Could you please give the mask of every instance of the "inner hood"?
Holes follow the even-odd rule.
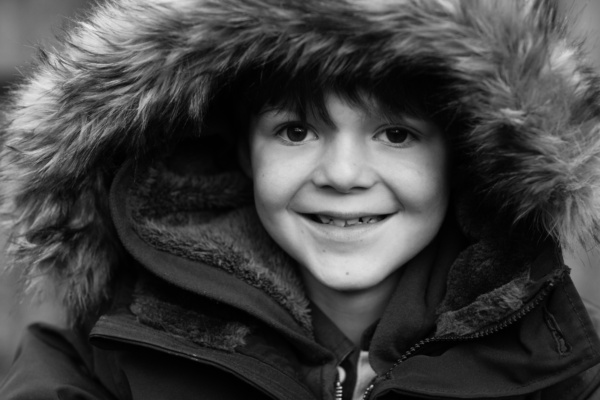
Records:
[[[352,0],[285,2],[270,0],[113,0],[102,4],[63,38],[60,51],[42,51],[35,70],[14,93],[3,134],[2,166],[4,211],[9,214],[13,233],[11,252],[31,284],[47,274],[61,286],[65,302],[75,320],[102,305],[112,294],[111,284],[126,256],[115,232],[108,205],[109,187],[120,165],[127,159],[141,160],[169,151],[185,138],[203,136],[207,110],[220,89],[248,71],[268,64],[292,75],[308,70],[318,71],[323,83],[340,76],[385,77],[393,71],[420,71],[444,76],[453,95],[451,106],[458,110],[466,125],[454,140],[463,181],[455,192],[459,224],[474,243],[506,238],[519,252],[548,237],[564,245],[592,239],[600,226],[598,195],[600,176],[599,93],[597,81],[578,49],[567,41],[565,30],[539,1],[382,0],[378,1]],[[522,221],[532,230],[521,232]]]
[[[253,203],[251,181],[237,168],[214,169],[218,145],[203,150],[199,146],[189,157],[189,150],[194,144],[186,144],[186,151],[145,164],[125,163],[111,186],[110,204],[118,235],[128,252],[151,274],[189,293],[214,300],[243,311],[301,341],[313,338],[309,304],[294,261],[273,241],[261,224]],[[445,282],[429,282],[429,285],[442,285],[437,311],[436,336],[466,336],[492,325],[520,309],[550,283],[562,279],[566,271],[560,255],[552,242],[530,247],[519,246],[518,242],[504,238],[485,238],[465,245],[447,237],[458,233],[447,225],[439,235],[440,251],[449,255],[437,257],[433,263]],[[426,292],[430,288],[426,287],[418,289]],[[169,324],[157,323],[161,328]],[[395,316],[399,310],[390,310]],[[424,281],[435,279],[430,276]],[[403,303],[412,301],[404,298]]]

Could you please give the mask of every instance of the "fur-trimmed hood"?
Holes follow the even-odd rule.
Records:
[[[10,216],[14,234],[11,249],[30,284],[47,274],[61,284],[66,302],[74,317],[100,306],[110,294],[112,278],[126,255],[115,233],[108,205],[109,187],[120,165],[127,159],[142,159],[165,150],[189,136],[202,136],[205,117],[214,94],[246,70],[272,63],[291,74],[306,68],[317,68],[324,80],[339,74],[382,76],[401,65],[407,70],[423,69],[445,74],[455,95],[454,105],[468,122],[456,141],[465,180],[456,196],[459,221],[472,242],[503,235],[526,220],[537,238],[548,238],[563,245],[594,239],[600,226],[600,95],[598,79],[586,65],[578,48],[570,44],[551,12],[531,1],[387,0],[376,1],[354,0],[285,2],[266,0],[123,0],[104,3],[65,37],[60,52],[44,51],[34,72],[14,93],[14,99],[3,134],[2,168],[4,209]],[[507,226],[489,225],[489,210],[500,213]]]

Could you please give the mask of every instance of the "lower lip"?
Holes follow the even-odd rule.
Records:
[[[335,242],[346,243],[353,243],[360,242],[367,239],[381,229],[392,216],[388,215],[385,219],[375,223],[368,223],[358,224],[347,227],[341,227],[331,224],[324,224],[316,222],[305,216],[300,217],[303,219],[312,231],[317,233],[320,238]]]

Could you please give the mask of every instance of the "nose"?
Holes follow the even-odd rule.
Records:
[[[337,135],[337,137],[327,144],[320,160],[314,174],[313,181],[315,185],[321,188],[330,188],[341,193],[346,193],[371,187],[375,181],[371,163],[370,157],[364,143],[350,135]]]

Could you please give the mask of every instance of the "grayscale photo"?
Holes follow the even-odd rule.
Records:
[[[600,400],[600,0],[0,0],[0,400],[193,400],[204,399],[355,400],[478,399],[499,400]]]

